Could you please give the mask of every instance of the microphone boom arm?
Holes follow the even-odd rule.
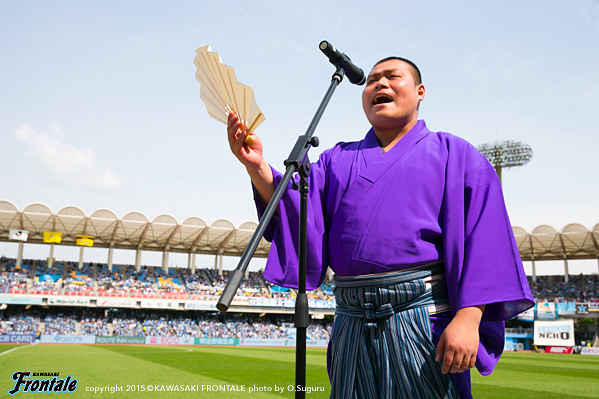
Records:
[[[299,185],[294,182],[292,187],[299,190],[300,196],[299,231],[298,262],[298,292],[295,305],[296,348],[295,399],[305,399],[306,385],[306,348],[307,328],[309,324],[309,309],[306,291],[307,228],[307,208],[309,188],[310,164],[308,154],[309,148],[318,146],[318,138],[312,136],[336,88],[342,80],[345,73],[341,66],[336,65],[336,71],[333,75],[330,85],[305,134],[298,138],[289,156],[285,161],[286,171],[275,191],[261,219],[257,228],[245,249],[237,267],[232,274],[217,304],[217,309],[224,312],[228,310],[235,294],[240,285],[250,261],[287,187],[296,171],[300,177]]]

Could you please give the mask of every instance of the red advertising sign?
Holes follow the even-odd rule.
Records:
[[[573,347],[568,347],[552,346],[549,346],[545,347],[545,353],[553,353],[568,354],[572,354],[573,352]]]

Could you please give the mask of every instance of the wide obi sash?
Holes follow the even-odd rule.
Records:
[[[335,276],[335,284],[336,314],[363,318],[367,324],[388,319],[396,313],[415,308],[426,307],[430,314],[440,313],[450,311],[445,283],[443,262],[436,262],[414,268],[388,273],[374,274],[355,276]]]

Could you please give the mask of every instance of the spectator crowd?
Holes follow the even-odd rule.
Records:
[[[133,265],[114,265],[110,268],[104,264],[84,263],[81,268],[74,262],[54,262],[49,269],[46,261],[34,260],[23,260],[20,266],[16,266],[16,260],[2,257],[0,261],[0,293],[29,294],[106,296],[113,297],[152,298],[175,299],[208,300],[221,295],[232,271],[224,270],[220,272],[206,268],[199,268],[193,271],[186,269],[172,268],[166,271],[159,267],[142,266],[138,271]],[[248,273],[236,295],[243,297],[284,298],[295,298],[296,291],[276,286],[264,279],[261,271]],[[323,287],[308,293],[310,299],[329,300],[333,298],[332,292],[334,284],[330,282],[324,282]]]
[[[199,268],[193,271],[183,268],[172,268],[165,272],[162,268],[145,266],[136,271],[135,266],[113,265],[110,270],[106,264],[90,264],[84,263],[80,269],[75,262],[54,262],[49,270],[46,261],[34,260],[23,260],[20,266],[15,265],[17,260],[3,257],[0,260],[0,293],[27,294],[77,295],[205,300],[220,296],[229,278],[231,272],[227,270],[220,272],[206,268]],[[594,302],[599,302],[599,279],[597,274],[587,275],[570,275],[566,283],[563,276],[537,276],[534,282],[529,276],[529,283],[536,300]],[[242,297],[287,298],[295,298],[296,291],[274,285],[263,278],[262,271],[248,273],[247,277],[243,280],[237,295]],[[334,281],[324,281],[317,290],[308,292],[309,299],[334,300]]]
[[[272,315],[262,317],[255,315],[230,315],[190,312],[148,310],[84,308],[80,309],[62,308],[34,308],[26,309],[22,306],[13,306],[0,312],[0,335],[13,334],[82,335],[123,336],[150,336],[216,338],[294,338],[295,330],[289,327],[292,323],[292,317]],[[331,321],[313,320],[307,332],[307,338],[325,340],[330,339]]]
[[[284,316],[269,315],[265,317],[250,315],[224,316],[216,313],[184,311],[86,308],[81,309],[28,307],[10,304],[10,312],[6,309],[0,311],[0,335],[10,334],[91,335],[114,336],[164,336],[214,338],[294,338],[295,331],[287,326],[292,322]],[[73,262],[54,262],[50,269],[44,261],[23,260],[18,267],[15,260],[4,257],[0,259],[0,294],[15,294],[88,295],[148,298],[172,298],[192,300],[216,299],[222,293],[231,271],[219,272],[213,269],[201,268],[194,270],[174,268],[167,271],[156,267],[143,267],[137,270],[133,266],[115,265],[109,269],[107,265],[95,264],[83,264],[83,268]],[[597,274],[589,275],[568,275],[568,282],[561,276],[537,276],[534,280],[529,277],[529,283],[536,301],[599,302],[599,279]],[[284,298],[295,298],[296,290],[276,286],[265,280],[261,271],[248,273],[237,293],[243,297]],[[330,337],[331,319],[323,321],[313,321],[307,332],[308,338],[325,340]],[[326,281],[316,290],[308,293],[310,299],[330,300],[334,298],[334,281]]]
[[[534,282],[529,277],[529,283],[535,299],[541,301],[556,301],[599,302],[599,279],[597,275],[570,275],[566,283],[563,276],[536,276],[536,281]]]

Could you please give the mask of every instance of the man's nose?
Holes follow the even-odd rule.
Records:
[[[379,89],[381,87],[388,87],[388,80],[384,77],[380,77],[382,78],[378,79],[375,85],[375,89]]]

